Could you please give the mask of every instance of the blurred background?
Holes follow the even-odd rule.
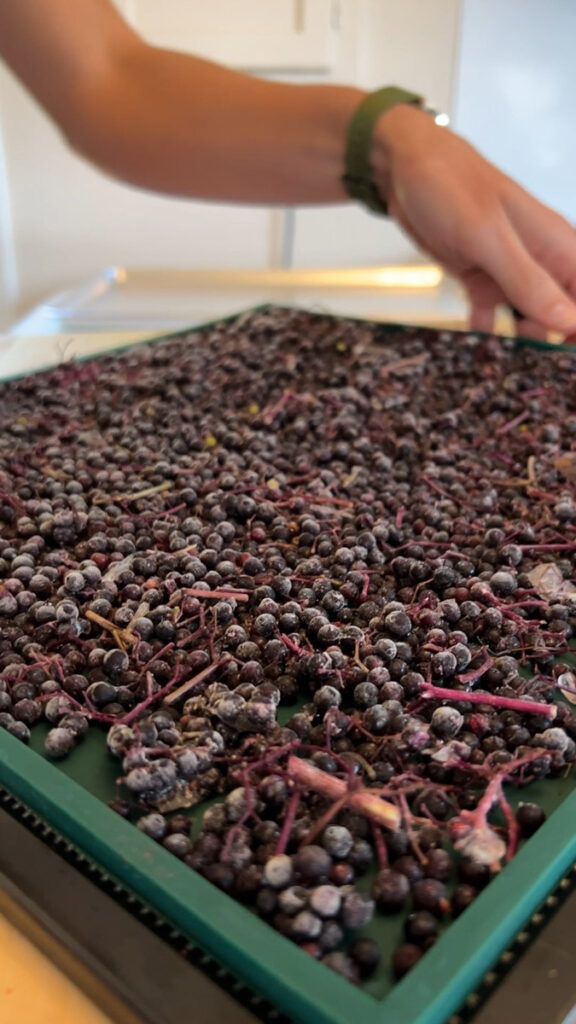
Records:
[[[576,71],[572,45],[576,35],[576,3],[566,0],[401,0],[210,0],[210,4],[190,0],[117,0],[117,6],[139,31],[153,43],[193,52],[250,72],[295,81],[354,83],[369,90],[394,82],[426,95],[431,105],[450,114],[453,128],[471,140],[484,154],[548,203],[576,222],[576,192],[573,185],[576,162]],[[274,271],[284,268],[354,268],[423,263],[423,258],[393,224],[355,207],[280,209],[238,207],[160,198],[111,181],[69,150],[57,131],[4,66],[0,71],[0,329],[51,295],[94,281],[106,266],[154,270]]]

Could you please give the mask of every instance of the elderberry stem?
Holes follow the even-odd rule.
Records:
[[[298,789],[294,789],[290,798],[284,818],[280,834],[278,838],[275,854],[278,855],[284,854],[286,850],[290,836],[291,831],[300,801],[300,793]]]
[[[250,596],[247,591],[238,589],[228,588],[222,588],[211,590],[191,587],[193,588],[183,588],[183,592],[187,595],[201,599],[220,599],[224,600],[232,598],[242,602],[248,601]]]
[[[539,552],[546,551],[576,551],[576,543],[553,543],[547,544],[541,543],[543,544],[530,544],[518,545],[518,548],[522,551],[535,551]]]
[[[310,653],[292,641],[289,636],[281,632],[280,638],[285,645],[290,650],[300,656],[305,656]]]
[[[163,698],[174,685],[177,681],[177,673],[157,692],[151,693],[141,702],[137,705],[127,714],[117,721],[119,724],[128,725],[137,718],[154,702]]]
[[[373,837],[378,859],[379,868],[382,870],[389,868],[389,861],[387,848],[381,831],[373,821],[371,824]]]
[[[339,801],[343,796],[347,797],[346,802],[350,808],[381,825],[391,829],[399,829],[401,822],[401,817],[397,808],[392,804],[382,799],[377,793],[360,786],[356,789],[350,790],[345,781],[329,774],[299,758],[291,756],[288,761],[288,774],[291,779],[305,788],[311,789],[335,801]]]
[[[348,796],[345,793],[341,798],[331,805],[327,811],[316,821],[304,839],[301,845],[303,846],[312,844],[324,831],[325,829],[345,805]]]
[[[421,697],[429,699],[449,700],[455,702],[466,702],[482,704],[514,710],[523,713],[539,714],[555,719],[557,712],[556,705],[547,704],[483,693],[462,691],[436,686],[431,683],[424,682],[421,687]]]
[[[509,803],[501,787],[499,795],[499,803],[506,820],[508,832],[508,838],[506,858],[507,862],[511,861],[517,851],[520,834],[520,828]]]
[[[231,659],[228,655],[214,662],[185,682],[176,690],[169,694],[165,702],[170,705],[175,702],[190,691],[193,688],[202,682],[220,667],[228,663]],[[155,697],[159,696],[156,693]]]
[[[489,656],[480,666],[466,673],[459,676],[460,682],[467,684],[473,682],[479,678],[492,667],[494,663],[494,659]]]

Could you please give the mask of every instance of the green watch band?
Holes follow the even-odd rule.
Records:
[[[354,113],[349,127],[345,159],[345,172],[341,180],[347,193],[353,199],[359,200],[372,211],[387,215],[388,209],[372,180],[372,170],[369,159],[372,136],[375,124],[380,115],[398,104],[406,104],[423,107],[424,101],[420,96],[395,86],[388,86],[373,92],[364,99]]]

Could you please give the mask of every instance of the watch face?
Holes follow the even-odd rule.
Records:
[[[421,109],[432,118],[438,126],[445,127],[450,126],[450,117],[447,113],[439,111],[432,107],[424,104]]]

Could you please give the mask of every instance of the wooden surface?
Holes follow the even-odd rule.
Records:
[[[77,1024],[111,1024],[112,1019],[101,1012],[62,971],[15,927],[5,916],[0,914],[0,1021],[4,1024]]]

